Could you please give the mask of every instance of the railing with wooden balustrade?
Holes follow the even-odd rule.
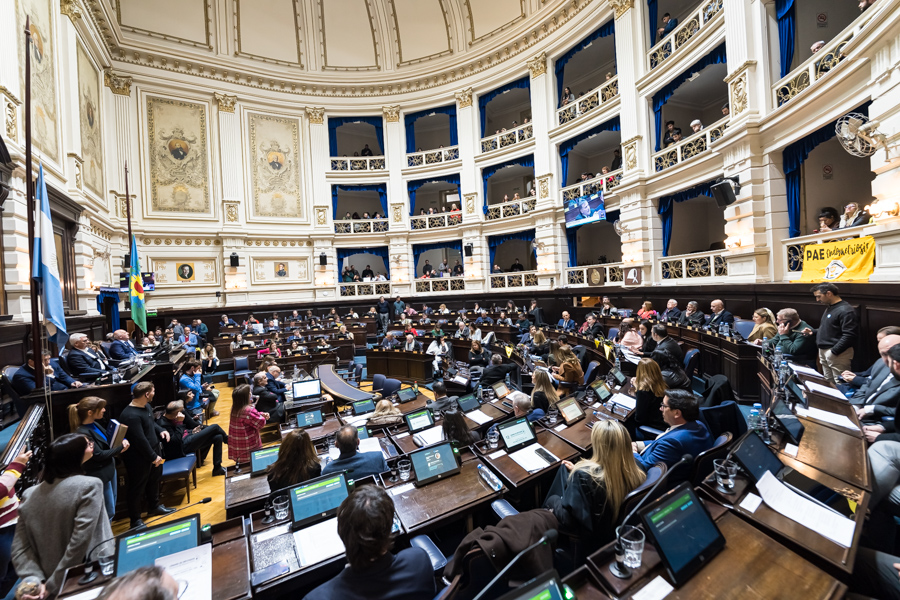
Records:
[[[337,292],[340,297],[377,296],[391,297],[391,285],[389,281],[374,281],[372,282],[347,282],[339,284]]]
[[[355,219],[351,220],[334,220],[334,232],[337,234],[358,234],[383,233],[389,231],[389,223],[388,219]]]
[[[786,272],[791,273],[798,273],[802,272],[804,256],[804,250],[807,246],[829,242],[850,239],[861,236],[865,225],[842,229],[825,233],[818,233],[781,240],[784,255],[786,263]]]
[[[648,63],[651,70],[657,67],[673,55],[690,40],[707,27],[719,13],[723,12],[723,0],[709,0],[704,2],[684,20],[682,24],[651,48],[648,54]]]
[[[778,81],[773,87],[773,95],[776,105],[780,106],[792,100],[836,67],[845,57],[843,53],[844,46],[857,36],[869,21],[871,17],[868,13],[864,13],[833,39],[785,77]]]
[[[567,285],[572,286],[601,286],[606,284],[613,285],[622,285],[624,278],[624,270],[623,263],[607,263],[603,264],[591,265],[568,268],[565,271]]]
[[[599,175],[591,179],[579,182],[575,184],[561,189],[562,197],[564,202],[584,196],[588,196],[603,190],[604,196],[606,196],[621,183],[623,172],[622,168],[609,173]]]
[[[508,147],[527,140],[533,138],[533,128],[531,123],[526,123],[515,128],[482,138],[481,143],[481,152],[487,152]]]
[[[494,220],[507,217],[513,217],[523,215],[534,210],[536,206],[537,198],[534,196],[528,196],[524,198],[494,205],[489,205],[486,220]]]
[[[410,218],[410,226],[411,230],[420,230],[442,228],[455,226],[461,224],[463,220],[463,216],[461,211],[454,212],[415,216]]]
[[[491,289],[526,287],[539,286],[538,271],[520,271],[500,274],[491,274],[489,282]]]
[[[618,77],[615,76],[601,85],[575,100],[563,106],[557,110],[557,120],[560,125],[570,122],[619,96]]]
[[[415,167],[427,165],[438,164],[460,159],[458,146],[452,146],[452,147],[436,149],[407,154],[407,167]]]
[[[652,156],[653,163],[655,172],[660,172],[679,164],[708,150],[712,144],[724,135],[730,117],[726,117],[677,143],[668,147]]]
[[[375,156],[371,157],[330,157],[330,170],[335,171],[343,171],[354,172],[363,171],[386,170],[386,161],[384,156]]]
[[[464,291],[466,288],[465,277],[445,277],[443,278],[423,278],[415,280],[415,293],[445,292],[452,291]]]
[[[672,281],[682,279],[691,279],[721,277],[726,277],[728,273],[727,262],[723,251],[712,253],[695,253],[676,256],[666,257],[659,260],[661,280],[666,281]]]

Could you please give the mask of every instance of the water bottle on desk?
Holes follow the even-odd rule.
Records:
[[[510,376],[508,372],[505,376],[505,383],[507,387],[508,389],[511,383],[510,380]]]
[[[489,470],[483,467],[480,463],[477,467],[479,474],[486,483],[495,491],[499,491],[502,489],[502,485],[495,475]]]
[[[785,359],[780,362],[779,377],[779,382],[782,387],[786,384],[791,375],[791,370]]]
[[[617,370],[621,371],[621,363],[618,352],[616,352],[614,365]]]
[[[761,427],[761,403],[755,403],[751,409],[747,421],[748,429],[752,431],[758,431]]]
[[[483,386],[479,383],[477,390],[478,399],[481,401],[485,400],[484,399],[483,390]]]
[[[776,365],[780,365],[783,359],[783,351],[782,347],[779,343],[775,348],[772,361]]]
[[[730,327],[728,323],[723,323],[721,327],[721,334],[728,338],[732,337],[731,336],[731,332]]]

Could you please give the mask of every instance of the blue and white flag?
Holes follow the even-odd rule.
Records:
[[[34,261],[32,275],[42,300],[43,321],[48,331],[48,338],[62,348],[68,340],[65,321],[62,294],[54,235],[44,174],[41,165],[35,191],[35,202],[40,208],[35,220]]]

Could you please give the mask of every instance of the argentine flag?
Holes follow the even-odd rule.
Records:
[[[53,229],[47,192],[42,165],[39,169],[39,175],[35,188],[36,195],[35,199],[40,208],[35,220],[34,259],[32,275],[42,302],[43,321],[48,331],[48,338],[62,348],[68,340],[64,315],[62,295]]]

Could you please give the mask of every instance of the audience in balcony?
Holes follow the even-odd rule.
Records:
[[[819,222],[819,228],[813,232],[815,233],[826,233],[840,228],[840,218],[836,209],[832,207],[824,207],[819,212],[817,218]]]
[[[840,224],[841,229],[849,227],[853,227],[868,224],[872,217],[864,210],[860,210],[858,203],[854,202],[849,202],[844,208],[844,213],[841,215]]]
[[[728,103],[727,103],[723,105],[721,109],[723,117],[724,116],[729,116],[730,112],[730,108]]]
[[[364,148],[360,151],[360,155],[366,157],[372,156],[374,155],[368,144],[365,144]]]
[[[866,10],[875,3],[875,0],[860,0],[858,4],[858,9],[862,12]]]
[[[503,272],[501,268],[497,265],[495,264],[492,270],[492,274],[502,274]]]
[[[525,267],[520,262],[518,258],[514,258],[514,263],[510,266],[509,271],[512,272],[518,272],[525,271]]]
[[[677,27],[678,23],[678,19],[671,17],[670,13],[665,13],[662,18],[662,22],[663,26],[658,29],[658,38],[664,37],[673,31]]]
[[[825,42],[820,40],[821,41],[816,41],[810,48],[811,53],[814,54],[816,53],[820,50],[825,46]]]
[[[614,151],[614,157],[611,166],[611,170],[615,171],[622,168],[621,150],[617,147]]]
[[[703,129],[703,125],[701,121],[698,119],[694,119],[690,124],[691,127],[693,132],[696,133],[702,130]]]
[[[664,146],[670,146],[673,142],[673,137],[676,130],[680,133],[680,129],[675,127],[675,122],[670,120],[665,123],[665,127],[664,136],[663,142]]]
[[[574,95],[569,87],[565,87],[562,95],[560,99],[560,107],[567,105],[575,100],[575,96]]]
[[[456,260],[456,263],[453,268],[452,273],[453,277],[459,276],[463,276],[464,274],[464,269],[459,260]]]

